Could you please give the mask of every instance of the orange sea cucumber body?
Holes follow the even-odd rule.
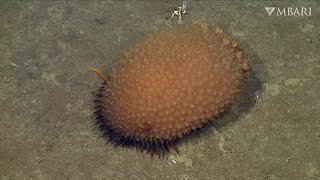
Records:
[[[102,101],[104,105],[102,109],[103,116],[107,118],[111,129],[122,136],[142,140],[159,142],[177,139],[194,129],[202,126],[234,103],[235,99],[239,96],[240,86],[250,70],[249,64],[238,47],[238,43],[229,36],[225,34],[221,28],[210,28],[206,22],[198,24],[163,30],[150,35],[130,48],[120,59],[113,69],[110,75],[110,80],[106,82],[105,90],[102,94]]]

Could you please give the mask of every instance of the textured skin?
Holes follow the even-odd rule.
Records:
[[[250,68],[242,53],[238,48],[237,43],[225,34],[222,29],[209,27],[207,23],[203,22],[199,24],[164,30],[150,35],[145,39],[137,43],[124,54],[114,68],[106,85],[106,90],[103,94],[103,112],[110,122],[112,129],[126,137],[132,137],[143,140],[172,140],[180,137],[194,129],[202,126],[234,103],[239,94],[240,87]]]

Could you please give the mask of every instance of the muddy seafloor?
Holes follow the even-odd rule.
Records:
[[[204,129],[185,138],[178,147],[181,154],[171,153],[164,158],[151,157],[133,149],[115,148],[102,137],[94,123],[92,100],[102,80],[87,69],[98,66],[107,74],[119,55],[131,44],[142,38],[148,33],[170,27],[166,24],[163,18],[172,14],[170,7],[165,1],[109,1],[92,2],[74,1],[67,2],[63,1],[46,2],[36,1],[0,1],[0,115],[0,179],[185,179],[320,179],[320,82],[320,57],[319,44],[320,7],[319,2],[310,0],[301,2],[291,1],[276,2],[248,1],[244,2],[226,1],[193,1],[188,4],[189,9],[183,19],[183,24],[192,24],[202,19],[214,26],[219,26],[236,39],[245,53],[252,67],[254,73],[247,81],[240,99],[233,108]],[[264,7],[312,7],[312,16],[269,16]],[[178,26],[177,19],[170,19],[166,22],[173,27]],[[174,5],[182,1],[168,1]]]

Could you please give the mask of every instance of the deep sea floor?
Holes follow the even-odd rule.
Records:
[[[182,24],[192,24],[205,19],[211,26],[220,26],[237,41],[245,53],[253,69],[253,73],[244,86],[240,100],[228,111],[200,131],[187,136],[178,146],[180,154],[172,153],[163,158],[151,157],[134,149],[116,148],[104,140],[94,123],[93,100],[102,80],[88,69],[97,67],[108,73],[122,52],[131,44],[142,38],[149,33],[163,29],[178,26],[177,17],[165,21],[164,17],[170,16],[173,12],[168,3],[180,5],[182,1],[122,1],[118,0],[98,1],[0,1],[0,2],[0,179],[137,179],[141,180],[164,179],[320,179],[320,82],[320,53],[319,48],[320,4],[317,0],[295,1],[245,1],[241,2],[229,1],[189,1],[187,5],[187,13],[183,18]],[[311,9],[311,16],[284,16],[282,10],[286,7]],[[270,16],[264,7],[276,7]]]

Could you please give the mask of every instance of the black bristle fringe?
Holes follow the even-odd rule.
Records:
[[[134,148],[142,152],[144,151],[152,156],[164,157],[168,153],[173,149],[178,153],[179,152],[176,147],[180,140],[179,138],[172,140],[148,140],[138,139],[134,137],[125,135],[117,131],[111,126],[110,122],[107,117],[105,117],[103,100],[102,100],[105,89],[106,83],[103,83],[99,90],[95,100],[93,101],[95,104],[95,108],[94,116],[95,114],[96,123],[103,134],[103,136],[107,138],[109,142],[116,146],[128,148]]]

